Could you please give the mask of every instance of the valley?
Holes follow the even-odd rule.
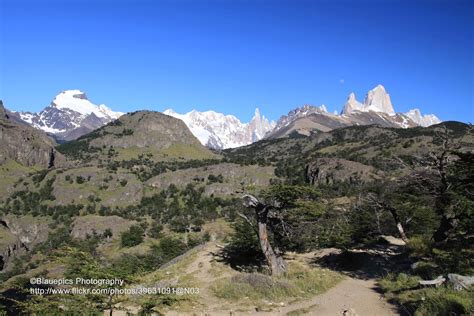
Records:
[[[9,314],[80,313],[118,315],[259,315],[366,315],[369,310],[381,315],[426,313],[443,307],[448,311],[469,311],[472,307],[469,291],[453,292],[448,286],[434,290],[417,287],[418,281],[449,273],[472,274],[472,231],[473,209],[472,188],[474,137],[472,126],[459,122],[445,122],[425,127],[414,125],[406,129],[392,124],[337,124],[330,128],[321,128],[320,123],[305,123],[311,132],[303,133],[296,123],[283,124],[281,132],[240,147],[223,149],[203,145],[182,120],[158,112],[140,111],[125,114],[73,140],[59,144],[39,130],[19,121],[2,107],[1,127],[0,252],[0,310]],[[156,295],[33,295],[29,279],[38,277],[53,279],[77,277],[124,280],[124,289],[151,288],[199,288],[199,294],[178,295],[170,293]],[[282,263],[283,273],[277,276],[270,263],[273,256]],[[387,114],[359,111],[356,115],[383,117]],[[256,206],[244,204],[244,196],[251,196],[258,202]],[[261,250],[264,243],[272,249],[270,253]],[[259,206],[267,209],[265,217],[258,210]],[[314,120],[314,114],[299,119]]]

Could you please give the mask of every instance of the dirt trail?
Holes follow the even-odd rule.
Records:
[[[399,315],[395,306],[387,302],[376,290],[376,282],[373,280],[367,280],[355,279],[351,277],[347,278],[328,291],[309,300],[299,303],[293,304],[281,309],[280,314],[285,315],[290,312],[300,311],[303,315],[304,311],[308,315],[316,315],[320,316],[333,315],[357,315],[372,316]]]
[[[309,299],[302,300],[285,306],[276,307],[271,311],[266,312],[262,311],[243,311],[235,312],[237,306],[233,304],[225,305],[222,300],[217,299],[211,292],[209,288],[216,276],[211,272],[214,267],[210,264],[216,258],[216,254],[219,250],[218,246],[213,243],[209,243],[198,253],[196,258],[186,269],[186,273],[191,273],[202,283],[201,292],[201,299],[204,307],[193,313],[195,315],[230,315],[234,316],[241,315],[311,315],[326,316],[324,315],[372,316],[399,315],[395,306],[387,302],[377,290],[376,281],[373,279],[359,279],[348,276],[334,287],[322,294]],[[187,315],[186,313],[178,312],[169,312],[165,315]],[[307,261],[306,255],[295,259],[298,261]],[[219,275],[222,277],[227,275]]]

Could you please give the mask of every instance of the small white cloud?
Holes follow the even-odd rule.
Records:
[[[345,80],[344,79],[340,79],[339,82],[341,85],[344,84]]]

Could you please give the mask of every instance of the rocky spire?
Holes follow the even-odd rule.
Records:
[[[352,91],[349,95],[347,100],[341,113],[342,115],[346,115],[350,114],[355,111],[363,111],[363,104],[362,104],[356,100],[355,94]]]
[[[3,102],[4,101],[0,100],[0,119],[9,119],[9,117],[7,113],[5,108],[4,107]]]
[[[365,99],[364,104],[364,110],[367,111],[381,112],[386,113],[391,115],[395,114],[391,101],[390,97],[383,86],[379,84],[373,89],[368,92]]]

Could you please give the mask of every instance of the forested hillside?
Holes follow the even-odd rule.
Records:
[[[296,133],[284,138],[263,140],[247,146],[215,152],[203,147],[181,121],[159,113],[141,111],[126,115],[74,141],[59,145],[54,149],[66,160],[60,165],[27,165],[13,157],[0,165],[1,177],[15,180],[2,183],[0,210],[0,251],[1,285],[0,308],[9,314],[78,313],[100,314],[104,311],[156,314],[178,311],[189,314],[204,311],[217,313],[236,309],[273,312],[295,300],[307,300],[331,288],[346,275],[376,279],[379,288],[401,313],[425,315],[469,314],[473,309],[471,288],[455,291],[449,282],[437,288],[425,288],[417,282],[451,274],[473,276],[474,200],[474,135],[471,125],[455,122],[406,129],[375,126],[352,126],[304,136]],[[29,291],[31,277],[60,278],[77,276],[124,279],[124,289],[156,285],[174,287],[203,287],[200,295],[178,296],[169,294],[137,296],[129,295],[33,295]],[[200,251],[210,246],[216,259],[207,264]],[[199,276],[199,265],[209,274]]]

